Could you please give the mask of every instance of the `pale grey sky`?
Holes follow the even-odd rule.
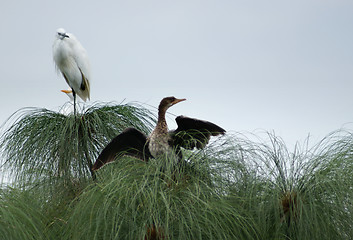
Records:
[[[264,0],[252,1],[228,0],[180,0],[176,1],[156,0],[74,1],[70,0],[52,1],[23,1],[1,1],[0,6],[0,72],[2,89],[0,97],[0,125],[15,111],[23,107],[41,107],[57,110],[69,99],[59,90],[67,88],[66,81],[56,73],[52,57],[52,45],[57,27],[62,27],[76,36],[88,52],[92,64],[91,101],[135,101],[157,106],[163,97],[172,95],[188,100],[171,108],[170,112],[176,115],[185,115],[211,121],[230,131],[249,132],[273,131],[290,145],[303,140],[310,134],[314,143],[329,133],[342,127],[352,128],[353,112],[353,1],[349,0]],[[175,127],[174,120],[169,118],[170,129]]]

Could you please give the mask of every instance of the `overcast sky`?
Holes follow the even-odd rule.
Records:
[[[77,1],[68,0],[54,1],[23,1],[0,1],[0,72],[1,82],[0,105],[0,125],[15,111],[24,107],[43,107],[57,111],[69,98],[59,90],[68,88],[64,79],[56,73],[52,56],[52,45],[57,28],[62,27],[77,37],[88,52],[92,67],[91,92],[91,103],[95,101],[140,102],[151,110],[164,96],[173,96],[188,100],[171,108],[170,112],[176,115],[185,115],[211,121],[230,131],[241,132],[254,132],[273,131],[290,145],[303,140],[310,134],[314,143],[332,131],[345,127],[352,129],[353,111],[353,0],[261,0],[257,1],[219,0],[154,0]],[[171,117],[168,121],[170,128],[176,127]]]

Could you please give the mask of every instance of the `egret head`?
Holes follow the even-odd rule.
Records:
[[[66,33],[65,29],[61,28],[60,28],[58,29],[57,30],[57,37],[62,40],[62,39],[66,38],[70,38],[69,37]]]

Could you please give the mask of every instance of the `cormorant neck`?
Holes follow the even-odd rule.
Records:
[[[158,117],[157,128],[161,131],[169,132],[168,131],[168,129],[165,117],[167,108],[159,107],[158,113]]]

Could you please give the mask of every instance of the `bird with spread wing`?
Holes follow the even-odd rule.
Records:
[[[92,167],[92,170],[97,170],[106,164],[115,160],[118,155],[127,155],[135,157],[147,162],[149,158],[156,158],[162,155],[170,153],[175,153],[180,160],[182,157],[180,148],[192,149],[196,148],[201,149],[207,144],[211,136],[223,135],[226,131],[222,128],[211,122],[183,116],[178,116],[176,119],[178,126],[176,130],[170,131],[169,132],[165,116],[168,108],[178,103],[187,100],[185,99],[178,99],[174,97],[165,97],[160,103],[158,110],[158,120],[156,126],[152,132],[148,137],[140,131],[134,128],[127,128],[120,134],[113,139],[102,151]]]

